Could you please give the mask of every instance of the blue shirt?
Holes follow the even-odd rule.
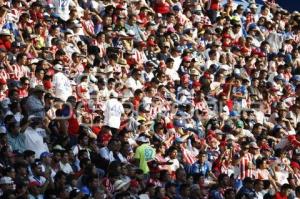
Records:
[[[211,163],[207,161],[200,165],[200,164],[197,160],[197,162],[193,164],[187,168],[187,172],[190,174],[199,174],[205,176],[206,178],[208,174],[211,170]]]

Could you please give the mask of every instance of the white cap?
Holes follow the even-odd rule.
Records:
[[[1,177],[0,180],[0,184],[2,185],[9,184],[13,184],[14,182],[11,177],[5,176],[3,177]]]
[[[114,189],[117,191],[121,190],[122,189],[127,187],[128,190],[130,184],[130,180],[128,179],[124,179],[122,180],[116,180],[114,184],[113,185]]]
[[[2,29],[0,32],[0,35],[7,35],[8,36],[12,35],[10,31],[11,30],[6,29]]]
[[[149,142],[149,139],[148,138],[144,136],[141,136],[137,138],[136,141],[145,143]]]
[[[57,65],[54,65],[53,69],[58,71],[62,71],[63,70],[63,66],[59,64],[55,64]]]
[[[251,142],[249,145],[250,147],[258,149],[259,148],[256,142]]]

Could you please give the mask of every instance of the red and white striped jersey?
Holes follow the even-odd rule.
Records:
[[[240,172],[239,179],[243,180],[244,178],[248,177],[252,177],[254,173],[252,168],[253,162],[252,163],[253,157],[253,155],[249,153],[247,154],[242,157],[241,158],[239,164]]]

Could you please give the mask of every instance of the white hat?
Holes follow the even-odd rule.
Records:
[[[64,32],[66,33],[70,33],[68,34],[74,35],[74,31],[70,29],[68,29]]]
[[[113,186],[115,191],[118,191],[124,188],[127,189],[128,189],[130,185],[130,181],[129,179],[125,179],[123,180],[119,180],[115,181],[114,185]]]
[[[14,182],[11,177],[5,176],[3,177],[1,177],[0,180],[0,185],[11,184],[15,183]]]
[[[52,148],[55,150],[59,150],[64,151],[65,149],[60,145],[56,145]]]
[[[0,32],[0,36],[1,35],[11,36],[12,35],[10,31],[11,30],[6,29],[2,29]]]
[[[35,115],[30,115],[28,118],[28,120],[36,119],[37,118],[41,118]]]
[[[251,3],[249,7],[252,8],[257,8],[257,7],[256,3]]]
[[[63,66],[59,64],[55,64],[57,65],[54,65],[53,69],[58,71],[62,71],[63,70]]]
[[[254,148],[258,149],[259,148],[256,142],[252,142],[248,145],[252,148]]]
[[[149,142],[149,139],[148,138],[144,136],[141,136],[137,138],[136,141],[145,143]]]

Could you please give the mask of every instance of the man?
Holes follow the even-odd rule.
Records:
[[[113,134],[115,134],[118,130],[120,126],[121,118],[121,116],[124,112],[123,106],[121,102],[118,101],[118,95],[117,93],[113,91],[110,95],[110,99],[108,100],[107,101],[105,105],[104,118],[104,124],[110,127],[112,131]]]
[[[132,76],[128,78],[126,82],[126,87],[130,89],[131,94],[128,95],[134,96],[133,95],[134,91],[138,89],[143,89],[143,86],[140,80],[141,78],[141,71],[138,69],[133,69],[131,75]]]
[[[14,190],[14,182],[11,177],[5,176],[3,177],[1,177],[0,180],[0,196],[2,196],[4,192],[10,190]]]
[[[242,145],[242,150],[240,152],[239,172],[239,180],[242,180],[246,178],[247,177],[252,177],[253,175],[253,165],[252,160],[253,162],[253,156],[249,151],[250,147],[248,143],[247,142],[243,142]]]
[[[291,189],[292,187],[288,184],[283,184],[280,189],[280,192],[277,192],[274,198],[277,199],[288,199],[288,198],[290,194]]]
[[[41,126],[42,118],[31,115],[28,120],[29,120],[29,125],[26,129],[24,133],[25,139],[25,149],[27,150],[31,150],[35,152],[35,156],[36,158],[40,158],[40,155],[44,152],[49,152],[48,146],[47,145],[44,141],[45,137],[44,136],[46,135],[42,135],[46,132],[41,131],[44,129],[38,128]]]
[[[224,197],[224,193],[227,188],[228,188],[230,181],[230,179],[228,175],[226,174],[220,174],[218,177],[218,184],[216,188],[212,190],[210,194],[211,198],[212,199],[223,199]]]
[[[36,185],[37,188],[38,186],[38,194],[36,195],[43,194],[47,189],[50,182],[48,178],[50,176],[42,176],[42,168],[40,163],[34,163],[29,166],[31,166],[32,174],[29,178],[29,181],[32,186],[32,184]],[[42,197],[40,196],[36,197],[38,198]]]
[[[99,151],[100,156],[106,160],[110,162],[115,161],[121,161],[119,162],[123,161],[120,159],[121,155],[119,151],[120,151],[121,146],[121,142],[120,141],[116,139],[111,139],[107,147],[102,147]]]
[[[8,132],[7,136],[9,145],[11,146],[13,151],[18,151],[16,152],[23,153],[21,152],[25,151],[24,145],[25,143],[25,139],[24,134],[20,132],[20,128],[17,122],[15,121],[11,123],[10,123],[7,128],[7,132]]]
[[[130,30],[134,31],[135,34],[134,41],[140,41],[145,40],[144,37],[144,36],[141,30],[137,24],[136,25],[137,17],[136,15],[130,15],[128,21],[128,22],[129,23],[125,24],[125,28],[127,32]]]
[[[72,95],[72,89],[71,82],[68,77],[67,78],[63,72],[63,66],[59,64],[56,64],[53,68],[55,71],[55,73],[53,77],[53,82],[54,92],[55,96],[65,101],[69,98],[68,97]]]
[[[54,5],[55,11],[55,15],[60,17],[62,20],[67,21],[69,18],[69,11],[70,13],[69,9],[71,1],[72,0],[53,0],[52,3]]]
[[[196,175],[208,177],[209,176],[213,178],[213,179],[217,179],[216,178],[212,172],[211,169],[211,165],[209,161],[207,161],[207,153],[203,151],[200,151],[198,157],[198,161],[191,165],[188,169],[188,173],[193,174],[191,175]]]
[[[166,194],[168,198],[173,199],[171,198],[176,198],[176,185],[175,183],[170,181],[171,182],[166,183],[165,187],[166,191]]]
[[[45,91],[43,87],[39,85],[35,87],[32,93],[27,99],[25,105],[25,109],[27,113],[27,115],[34,115],[38,117],[44,118],[45,116],[45,110],[43,100]]]
[[[246,177],[243,181],[243,185],[241,189],[239,190],[237,194],[236,199],[241,199],[248,198],[246,199],[250,198],[249,199],[255,198],[256,194],[254,190],[253,189],[254,182],[253,182],[252,178],[248,177]]]
[[[41,169],[42,173],[44,173],[49,174],[52,179],[52,181],[55,175],[56,175],[56,171],[51,167],[52,158],[53,154],[48,152],[44,152],[42,153],[41,153],[40,157],[41,165]]]
[[[30,69],[26,66],[27,64],[27,55],[24,53],[19,53],[16,58],[16,65],[15,63],[12,67],[12,70],[10,74],[11,78],[15,80],[20,80],[20,78],[24,76],[28,77],[30,72]]]
[[[147,136],[141,135],[143,136],[138,137],[136,141],[139,146],[137,148],[135,152],[134,159],[135,159],[137,164],[142,171],[143,169],[143,173],[148,175],[149,171],[150,171],[147,163],[155,158],[155,149],[150,146],[149,143],[149,138],[145,137]]]
[[[254,188],[256,196],[257,199],[263,199],[264,197],[263,189],[264,189],[263,181],[258,179],[257,178],[254,182]]]

